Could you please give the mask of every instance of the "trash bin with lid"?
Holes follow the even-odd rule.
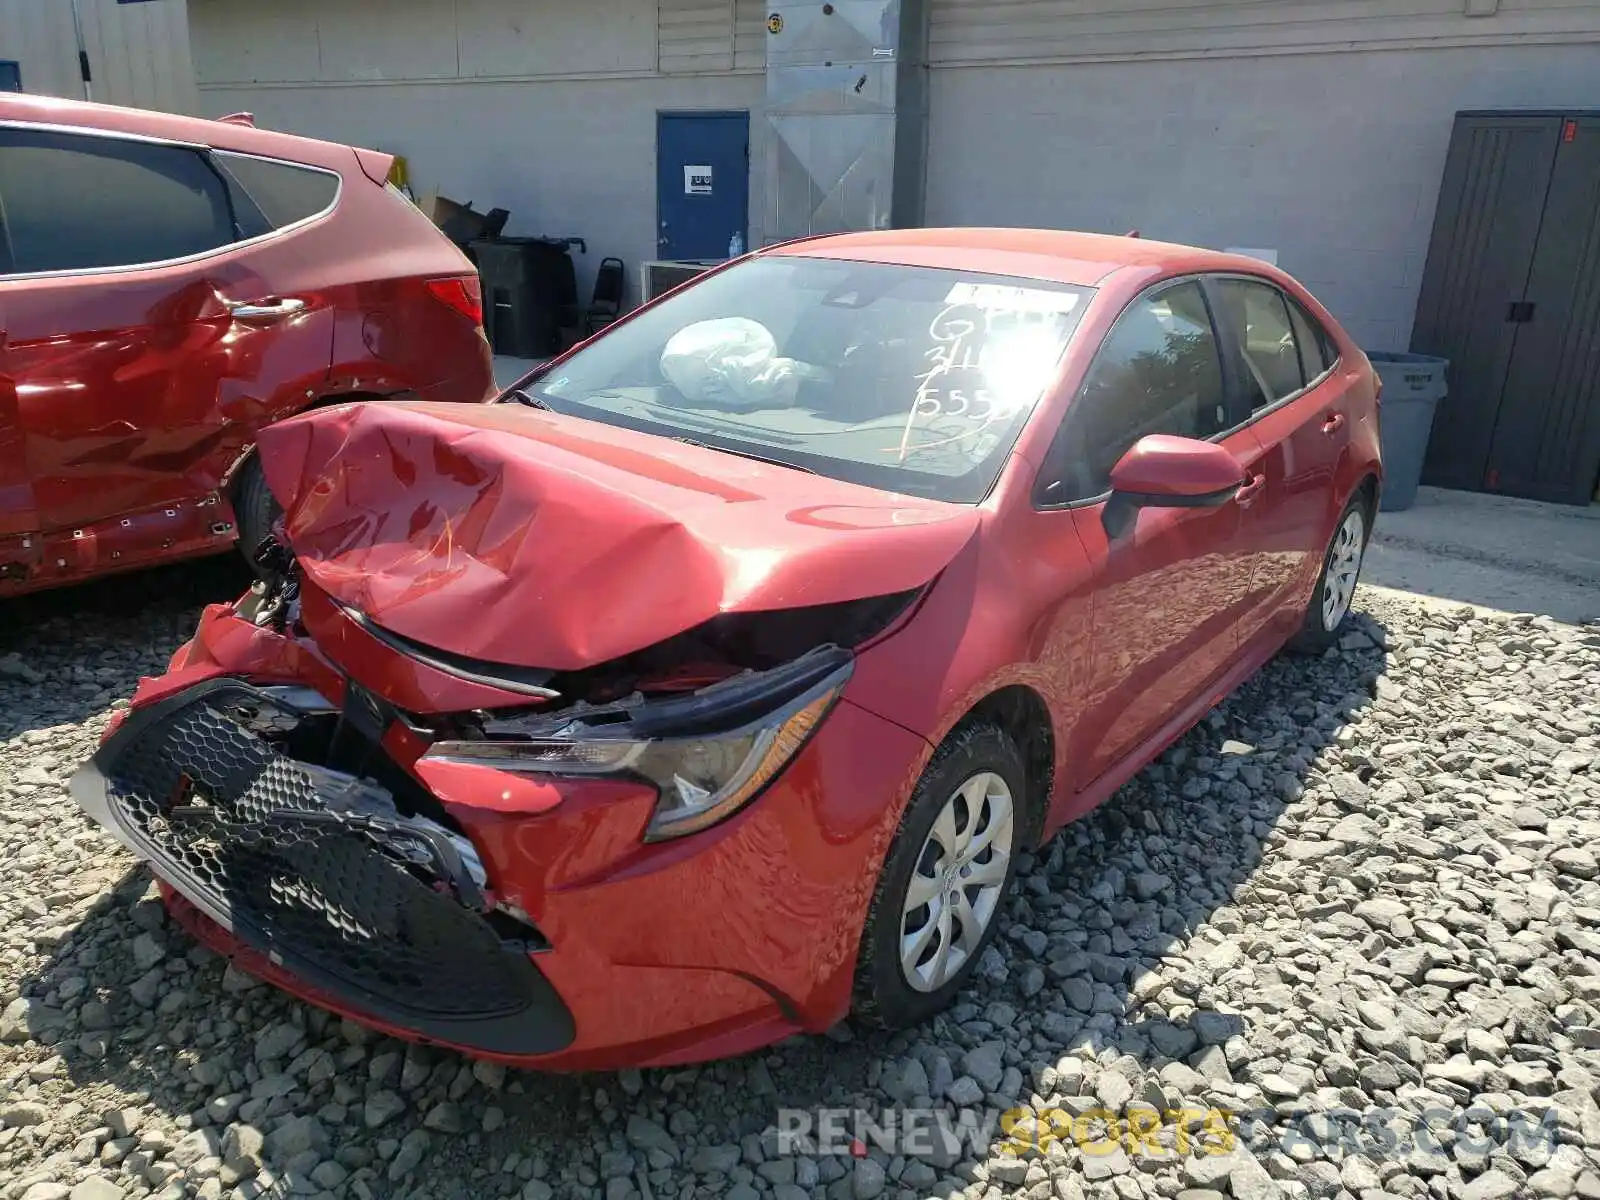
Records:
[[[1399,511],[1409,508],[1415,501],[1437,404],[1447,393],[1446,374],[1448,359],[1409,353],[1368,352],[1368,357],[1382,381],[1381,443],[1385,478],[1380,511]]]
[[[482,279],[486,331],[495,353],[526,358],[549,357],[560,349],[560,330],[577,326],[579,318],[575,271],[568,247],[582,240],[526,237],[509,237],[474,241],[471,245]]]

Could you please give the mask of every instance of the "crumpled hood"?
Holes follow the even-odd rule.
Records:
[[[261,431],[258,442],[269,486],[286,511],[285,532],[304,572],[317,587],[391,631],[433,647],[495,663],[564,671],[596,665],[651,646],[722,613],[812,606],[892,594],[924,585],[949,563],[972,536],[981,518],[972,508],[909,498],[602,424],[519,406],[368,403],[313,412]]]

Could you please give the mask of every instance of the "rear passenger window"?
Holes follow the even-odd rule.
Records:
[[[1252,412],[1261,410],[1301,390],[1307,381],[1302,369],[1300,349],[1287,300],[1280,290],[1266,283],[1226,277],[1216,282],[1217,292],[1232,329],[1238,334],[1242,381]]]
[[[1124,312],[1098,352],[1082,390],[1069,407],[1050,455],[1055,478],[1041,491],[1040,503],[1061,504],[1100,495],[1109,490],[1111,469],[1139,439],[1154,432],[1203,439],[1222,431],[1227,425],[1227,407],[1218,347],[1204,294],[1197,282],[1187,281],[1142,296]]]
[[[223,151],[213,152],[213,159],[227,179],[241,238],[254,237],[321,214],[334,205],[341,182],[336,174],[293,164]]]
[[[224,181],[201,153],[185,148],[101,136],[0,128],[0,203],[8,273],[27,273],[134,266],[187,257],[229,244],[234,238]]]
[[[1308,383],[1314,380],[1334,364],[1337,359],[1337,351],[1330,337],[1320,323],[1310,316],[1298,302],[1290,299],[1290,311]]]

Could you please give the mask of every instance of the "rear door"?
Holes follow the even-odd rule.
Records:
[[[132,136],[14,125],[0,127],[0,186],[12,263],[0,286],[8,338],[6,370],[16,389],[16,421],[40,527],[70,543],[74,561],[59,563],[73,573],[113,558],[137,558],[232,534],[215,494],[225,471],[285,395],[327,377],[332,353],[332,315],[317,295],[293,290],[294,262],[261,205],[207,148]],[[328,209],[340,186],[337,174],[319,172]]]
[[[1084,692],[1086,711],[1067,759],[1080,769],[1077,786],[1086,786],[1155,736],[1207,693],[1235,660],[1241,606],[1248,592],[1249,568],[1238,555],[1242,510],[1237,500],[1209,508],[1143,509],[1132,527],[1113,536],[1104,523],[1111,468],[1136,441],[1153,432],[1219,441],[1240,457],[1255,446],[1249,433],[1232,434],[1222,358],[1205,296],[1196,279],[1158,284],[1126,308],[1095,357],[1082,390],[1069,407],[1041,478],[1038,507],[1068,509],[1093,568],[1092,661],[1087,677],[1063,682]]]
[[[1298,302],[1266,278],[1228,275],[1207,280],[1237,394],[1234,403],[1260,447],[1249,466],[1264,482],[1259,499],[1247,508],[1240,543],[1252,566],[1249,603],[1240,630],[1247,643],[1259,638],[1281,640],[1297,630],[1330,533],[1337,469],[1347,441],[1349,413],[1345,386],[1334,369],[1335,343]]]

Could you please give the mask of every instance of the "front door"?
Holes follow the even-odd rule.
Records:
[[[1096,355],[1082,391],[1067,410],[1040,498],[1048,506],[1068,506],[1094,573],[1091,627],[1092,661],[1086,676],[1070,682],[1084,694],[1085,717],[1078,722],[1068,754],[1080,790],[1133,753],[1209,692],[1235,659],[1242,608],[1248,600],[1250,565],[1239,554],[1242,509],[1236,499],[1216,507],[1145,509],[1126,527],[1106,517],[1110,470],[1141,437],[1156,433],[1216,439],[1242,459],[1257,446],[1248,429],[1223,436],[1233,423],[1217,340],[1201,285],[1193,279],[1155,287],[1127,308]]]
[[[658,258],[669,260],[722,260],[728,256],[732,240],[748,241],[749,118],[747,113],[663,113],[658,114]]]
[[[38,519],[34,507],[31,483],[27,469],[15,384],[6,368],[6,333],[0,327],[0,587],[9,579],[19,579],[28,575],[38,558]],[[5,313],[0,310],[0,322]]]

